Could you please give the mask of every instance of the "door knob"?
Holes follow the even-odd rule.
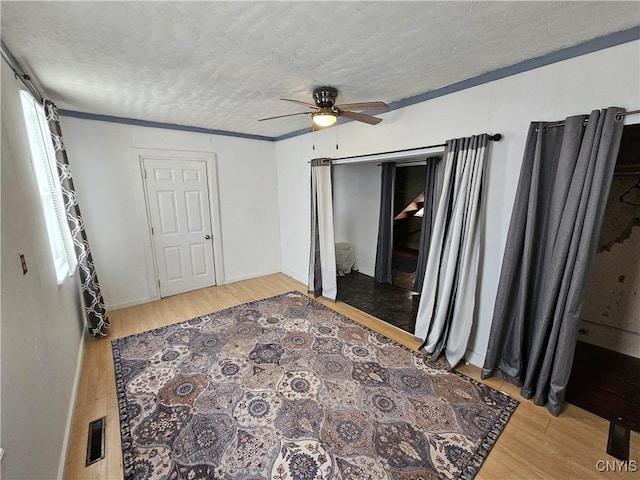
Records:
[[[207,234],[206,236],[205,234],[205,239],[209,240],[210,238],[211,240],[211,235]]]

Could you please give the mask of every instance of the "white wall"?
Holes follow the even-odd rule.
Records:
[[[275,158],[275,148],[271,142],[137,126],[63,117],[62,129],[94,259],[107,306],[114,308],[146,302],[156,298],[158,293],[153,278],[153,265],[149,253],[151,249],[139,162],[139,148],[212,153],[216,156],[222,238],[222,269],[226,283],[276,272],[281,270]]]
[[[381,167],[376,163],[362,163],[360,164],[351,164],[337,165],[333,167],[334,234],[336,242],[347,242],[353,245],[356,257],[355,269],[369,276],[374,276],[380,203]]]
[[[503,253],[528,127],[531,121],[551,121],[609,106],[621,106],[630,110],[640,108],[640,40],[557,63],[383,114],[384,122],[374,127],[353,122],[339,126],[340,157],[441,143],[448,139],[486,132],[503,134],[505,138],[501,142],[493,144],[488,170],[485,203],[486,214],[476,322],[469,345],[468,360],[477,365],[483,364],[488,339]],[[312,138],[308,134],[276,143],[282,247],[282,270],[306,284],[309,243],[309,223],[300,219],[309,219],[309,167],[307,162],[311,157],[335,156],[336,133],[333,128],[314,133],[316,150],[311,150]],[[627,123],[638,122],[638,116],[626,118]]]
[[[46,231],[29,156],[20,110],[18,89],[13,73],[3,60],[2,65],[2,143],[1,176],[2,189],[1,214],[1,277],[2,295],[1,316],[1,389],[2,419],[0,435],[5,452],[1,467],[2,476],[7,479],[51,479],[59,476],[66,448],[66,442],[84,329],[75,278],[68,278],[58,287]],[[19,253],[25,255],[28,272],[23,276]]]

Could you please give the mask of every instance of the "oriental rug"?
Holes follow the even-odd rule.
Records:
[[[464,375],[448,372],[444,367],[339,314],[303,294],[293,292],[237,306],[158,329],[112,341],[119,406],[125,479],[317,480],[322,479],[473,479],[519,402]]]

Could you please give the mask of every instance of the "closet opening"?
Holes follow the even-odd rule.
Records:
[[[334,232],[336,244],[337,280],[337,299],[386,322],[413,334],[420,295],[413,290],[421,245],[420,240],[425,208],[430,209],[433,205],[425,205],[425,191],[428,161],[436,161],[441,155],[442,150],[418,157],[414,156],[394,160],[395,169],[392,197],[393,206],[388,221],[392,225],[391,270],[391,283],[379,283],[375,278],[376,258],[381,205],[382,165],[386,160],[379,158],[375,161],[334,164],[332,177],[333,192]],[[347,264],[341,264],[346,258]]]
[[[397,166],[394,184],[393,244],[392,253],[392,284],[413,292],[420,247],[420,239],[424,214],[425,187],[426,175],[426,165],[424,161],[419,164],[402,164]]]
[[[588,283],[572,370],[566,393],[566,400],[611,422],[608,452],[621,460],[628,460],[629,448],[629,430],[640,431],[640,322],[640,124],[625,126],[608,198],[600,236]]]

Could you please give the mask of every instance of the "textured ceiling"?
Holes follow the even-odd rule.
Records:
[[[308,115],[258,123],[257,118],[305,111],[304,107],[278,100],[281,96],[311,102],[311,90],[320,85],[332,85],[339,89],[338,103],[380,100],[391,103],[607,34],[640,25],[640,2],[237,2],[1,2],[1,36],[4,43],[26,70],[36,76],[47,95],[62,109],[275,137],[309,126]]]

